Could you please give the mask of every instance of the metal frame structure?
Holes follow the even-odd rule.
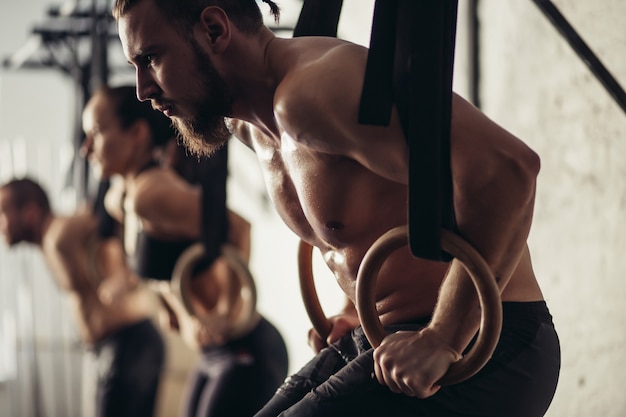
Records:
[[[82,110],[92,91],[101,85],[106,84],[112,69],[109,64],[108,52],[110,43],[119,41],[110,11],[109,0],[92,0],[89,6],[80,6],[78,1],[57,7],[50,7],[46,12],[45,21],[34,25],[29,39],[23,47],[2,62],[3,68],[14,70],[57,70],[73,79],[75,84],[76,102],[73,144],[76,150],[80,147],[83,139],[82,127],[80,123]],[[85,199],[88,195],[91,187],[88,174],[87,162],[79,157],[75,151],[75,157],[67,175],[66,185],[76,187],[79,200]]]
[[[81,111],[94,90],[108,82],[111,75],[117,72],[130,72],[133,68],[127,65],[115,67],[109,60],[109,50],[112,45],[119,45],[119,38],[111,12],[111,0],[74,0],[61,6],[52,6],[48,8],[44,21],[35,25],[32,30],[29,40],[16,52],[2,61],[3,68],[14,70],[57,70],[73,79],[75,83],[77,100],[76,105],[73,143],[77,151],[84,138],[81,125]],[[75,187],[80,201],[95,193],[96,184],[91,183],[87,161],[78,157],[77,153],[68,172],[66,185]],[[293,31],[292,27],[270,26],[272,31]]]
[[[589,69],[624,112],[626,112],[626,93],[617,80],[587,44],[565,17],[550,0],[532,0],[536,5],[569,44],[582,61],[586,64]]]

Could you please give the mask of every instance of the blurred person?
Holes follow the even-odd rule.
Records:
[[[106,233],[99,218],[92,210],[82,209],[69,216],[58,215],[52,211],[47,194],[39,183],[29,178],[11,180],[0,187],[0,229],[10,247],[22,242],[33,244],[40,248],[44,258],[58,286],[67,294],[82,342],[94,354],[96,365],[96,387],[95,412],[96,417],[142,416],[147,417],[153,416],[161,372],[164,362],[164,346],[160,335],[150,318],[155,310],[156,300],[150,292],[138,285],[139,279],[128,267],[120,240],[111,229]]]
[[[224,245],[236,249],[237,256],[246,266],[250,255],[250,223],[226,207],[227,148],[223,148],[220,157],[202,161],[184,154],[172,142],[173,131],[167,118],[136,98],[134,86],[102,87],[95,92],[83,110],[83,127],[86,137],[82,150],[101,177],[111,179],[111,186],[105,197],[105,206],[109,214],[123,224],[125,249],[134,270],[159,296],[163,305],[163,324],[179,333],[190,347],[201,351],[200,361],[191,375],[183,414],[190,417],[223,416],[251,416],[268,400],[287,375],[288,361],[286,346],[278,330],[255,309],[241,321],[238,316],[245,313],[247,307],[240,293],[244,285],[222,251]],[[191,247],[199,241],[204,245],[205,256],[193,269],[188,282],[189,289],[182,297],[172,285],[175,266]]]

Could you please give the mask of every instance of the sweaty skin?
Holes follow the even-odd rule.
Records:
[[[177,122],[193,121],[196,105],[212,93],[195,88],[203,75],[198,69],[198,52],[207,57],[230,89],[232,108],[228,115],[234,134],[257,154],[271,199],[283,220],[299,237],[319,248],[349,301],[344,315],[333,318],[340,330],[333,329],[329,342],[357,322],[354,309],[356,273],[367,248],[383,233],[407,222],[408,149],[395,112],[388,127],[361,126],[357,120],[367,49],[335,38],[278,38],[265,26],[256,34],[241,33],[218,7],[205,8],[193,29],[193,38],[200,52],[194,50],[150,0],[142,0],[117,19],[124,54],[136,68],[138,98],[151,101]],[[460,96],[453,95],[451,153],[455,213],[460,234],[482,254],[497,278],[503,301],[534,301],[543,299],[532,269],[526,241],[532,221],[536,179],[540,164],[538,156],[520,140],[497,125]],[[433,313],[432,322],[419,333],[405,332],[388,336],[374,353],[377,380],[388,385],[392,391],[420,397],[430,396],[440,388],[435,383],[462,352],[478,328],[480,314],[473,284],[458,262],[443,263],[414,258],[405,247],[390,255],[377,278],[376,304],[383,324],[407,322]]]

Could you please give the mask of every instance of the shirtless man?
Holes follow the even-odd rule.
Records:
[[[162,339],[150,319],[155,307],[154,296],[137,286],[138,280],[127,267],[120,240],[116,237],[101,238],[98,231],[99,221],[88,209],[71,216],[60,216],[52,212],[47,195],[40,185],[31,179],[13,179],[0,187],[0,230],[10,246],[25,242],[39,246],[57,284],[68,294],[82,342],[95,353],[97,364],[97,380],[95,413],[97,417],[132,416],[152,417],[162,368],[164,363],[164,349]]]
[[[553,397],[560,367],[559,342],[533,270],[526,241],[531,224],[539,159],[523,142],[487,118],[459,95],[453,97],[451,144],[454,207],[459,233],[483,255],[497,279],[503,302],[504,322],[499,347],[483,370],[463,383],[442,388],[436,383],[469,345],[479,325],[480,312],[475,291],[463,267],[456,261],[445,263],[414,258],[406,248],[392,253],[378,276],[376,302],[381,322],[396,329],[422,329],[414,332],[398,332],[387,336],[375,351],[369,349],[354,309],[356,272],[366,251],[377,238],[390,229],[407,223],[407,146],[395,111],[389,127],[363,126],[356,121],[368,49],[342,40],[317,37],[279,39],[264,24],[255,0],[116,0],[113,10],[125,56],[136,69],[138,98],[149,101],[173,120],[189,149],[210,154],[227,140],[231,131],[257,154],[270,196],[283,220],[302,239],[319,248],[350,302],[342,313],[332,318],[333,328],[326,341],[330,344],[299,372],[290,378],[257,416],[343,416],[347,415],[440,416],[486,415],[532,417],[544,415]],[[277,14],[277,6],[270,0],[264,0]]]
[[[83,127],[86,137],[82,150],[104,178],[111,178],[112,184],[105,197],[106,210],[124,226],[125,249],[134,270],[159,296],[163,304],[163,323],[172,330],[177,331],[190,348],[201,351],[200,360],[191,375],[184,406],[186,417],[226,416],[233,417],[248,417],[261,408],[287,376],[288,362],[286,345],[277,329],[252,306],[246,306],[240,290],[248,284],[238,279],[235,270],[219,250],[224,243],[237,250],[242,263],[246,265],[250,254],[250,224],[226,206],[227,153],[223,153],[206,164],[208,183],[201,186],[195,182],[194,168],[202,168],[197,157],[185,159],[193,166],[182,166],[177,162],[183,155],[165,151],[173,136],[169,119],[136,98],[134,86],[102,87],[94,93],[83,110]],[[204,243],[207,258],[202,267],[189,278],[189,306],[185,304],[171,284],[175,266],[188,249],[199,241]],[[217,217],[215,221],[206,217],[206,211]],[[218,231],[206,230],[212,226]]]

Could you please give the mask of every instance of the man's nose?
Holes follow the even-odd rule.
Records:
[[[136,94],[139,101],[145,101],[155,97],[158,88],[151,73],[150,74],[149,70],[137,69],[136,74]]]

